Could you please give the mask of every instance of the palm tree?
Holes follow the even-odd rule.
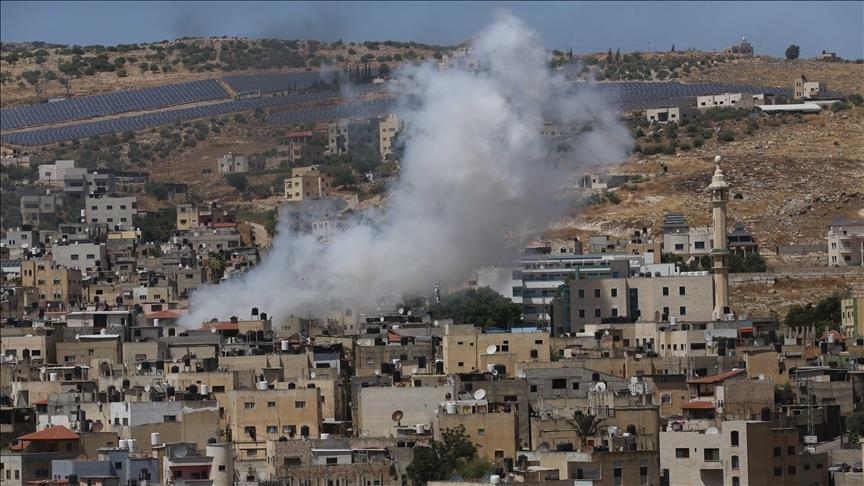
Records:
[[[570,423],[574,426],[578,435],[583,439],[597,435],[603,425],[604,419],[598,417],[590,414],[584,414],[577,412],[574,415],[573,419]]]

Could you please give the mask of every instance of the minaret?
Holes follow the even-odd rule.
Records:
[[[722,320],[724,315],[729,313],[729,298],[728,275],[729,252],[727,248],[726,209],[730,187],[720,167],[721,156],[715,156],[716,169],[708,188],[711,192],[711,198],[713,209],[713,247],[710,254],[713,260],[714,284],[714,307],[713,316],[715,320]]]

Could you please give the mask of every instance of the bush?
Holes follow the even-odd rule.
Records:
[[[851,109],[852,105],[848,102],[844,101],[840,101],[831,105],[831,111],[834,112],[838,112],[847,110]]]
[[[245,173],[232,173],[226,175],[226,182],[235,189],[240,192],[244,192],[248,186],[248,179]]]
[[[735,140],[735,136],[733,131],[729,130],[724,130],[718,134],[718,140],[722,141],[723,142],[731,142]]]

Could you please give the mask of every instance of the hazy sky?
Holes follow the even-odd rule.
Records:
[[[490,21],[494,10],[507,8],[542,33],[548,47],[579,52],[604,51],[609,48],[625,50],[669,50],[673,44],[679,49],[721,50],[746,35],[759,54],[782,56],[789,43],[801,45],[801,57],[812,57],[827,48],[846,58],[864,58],[864,2],[589,2],[437,2],[433,3],[411,2],[34,2],[1,1],[0,38],[4,41],[43,41],[70,44],[114,44],[172,39],[184,36],[227,35],[349,41],[378,40],[416,41],[439,44],[454,44],[464,40]]]

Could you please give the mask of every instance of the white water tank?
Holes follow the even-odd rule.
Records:
[[[154,447],[158,446],[162,444],[161,439],[160,433],[158,432],[152,432],[150,436],[150,442],[152,447]]]
[[[158,327],[160,324],[160,320],[158,318],[154,318],[156,319],[153,319],[153,325],[154,327]]]
[[[415,427],[415,432],[418,434],[423,434],[425,429],[424,424],[416,424]]]
[[[498,475],[491,475],[490,478],[490,483],[493,484],[499,484],[501,480],[501,477]]]
[[[128,449],[128,443],[126,439],[120,439],[118,443],[118,447],[121,449]]]
[[[330,434],[328,433],[320,433],[320,439],[329,439]]]
[[[261,381],[257,383],[258,390],[267,390],[269,389],[269,385],[267,381]]]
[[[133,451],[134,453],[135,449],[136,439],[132,438],[126,440],[127,444],[127,448],[131,454]]]
[[[209,394],[209,385],[205,384],[201,384],[199,390],[200,395],[208,396]]]
[[[670,320],[670,325],[673,326],[677,325],[677,317],[673,316],[669,318]]]
[[[100,331],[100,335],[107,335],[108,332],[107,329],[101,329]]]
[[[59,374],[56,372],[53,372],[49,373],[49,381],[54,382],[60,381],[59,380]]]
[[[284,353],[285,352],[289,351],[290,347],[290,342],[287,340],[281,340],[281,349]]]
[[[448,401],[450,402],[446,402],[445,409],[445,410],[448,415],[452,414],[456,414],[457,406],[456,402],[454,401]]]

